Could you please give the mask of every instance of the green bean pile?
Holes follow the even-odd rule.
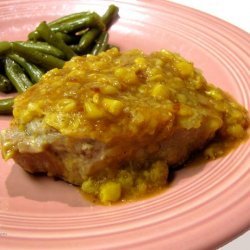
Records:
[[[108,29],[114,20],[118,15],[118,8],[114,5],[110,5],[105,13],[102,17],[94,12],[83,12],[71,14],[60,18],[49,23],[42,21],[34,31],[28,34],[28,41],[22,41],[10,42],[4,41],[0,42],[0,92],[7,93],[16,92],[21,93],[34,84],[39,81],[43,74],[49,70],[55,68],[62,68],[65,62],[74,56],[79,55],[91,54],[96,55],[112,47],[108,42]],[[12,97],[0,100],[0,114],[12,114],[12,109],[14,101]]]

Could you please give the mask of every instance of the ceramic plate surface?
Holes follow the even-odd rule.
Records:
[[[214,249],[248,229],[250,218],[249,190],[250,140],[225,157],[200,166],[179,171],[171,187],[163,193],[145,200],[127,204],[107,207],[93,205],[84,200],[76,188],[61,181],[57,181],[44,177],[34,177],[27,174],[11,161],[5,162],[0,158],[0,249],[7,249],[103,249]],[[120,18],[110,29],[110,42],[119,46],[122,50],[139,48],[147,52],[158,50],[163,48],[180,53],[202,70],[207,80],[219,86],[231,94],[249,110],[250,106],[250,88],[248,75],[249,59],[247,53],[249,51],[248,34],[241,30],[219,19],[186,7],[160,0],[152,1],[122,1],[112,1],[120,7]],[[24,40],[29,32],[42,20],[51,20],[63,15],[84,10],[92,10],[103,13],[111,1],[52,0],[33,1],[27,0],[1,0],[0,5],[0,40]],[[8,127],[9,119],[5,117],[0,117],[0,129]]]

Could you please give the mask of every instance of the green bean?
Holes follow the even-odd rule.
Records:
[[[1,74],[0,75],[0,92],[9,93],[13,90],[13,87],[11,83],[8,78]]]
[[[0,42],[0,55],[5,53],[9,51],[11,48],[11,43],[9,42],[4,41]]]
[[[8,98],[6,99],[1,99],[0,102],[0,114],[3,115],[11,115],[12,113],[14,101],[14,98]]]
[[[49,24],[48,24],[50,27],[64,23],[70,20],[82,18],[83,17],[90,14],[92,12],[87,11],[89,12],[83,12],[70,14],[59,18],[53,21],[49,22]]]
[[[26,42],[15,42],[18,44],[23,46],[27,48],[35,49],[43,53],[47,54],[52,55],[59,58],[64,58],[65,56],[63,52],[57,48],[51,45],[46,42],[40,42],[28,41]]]
[[[95,27],[84,34],[82,36],[79,43],[80,48],[83,53],[90,45],[100,33],[101,31]],[[105,13],[102,17],[102,20],[106,27],[107,30],[109,26],[114,19],[117,15],[119,10],[115,5],[110,5]]]
[[[75,45],[70,45],[70,48],[77,54],[81,54],[81,50],[78,44],[73,44]]]
[[[89,28],[85,28],[85,29],[79,31],[74,34],[77,36],[81,36],[87,32],[88,30],[89,32]]]
[[[110,5],[105,13],[102,17],[102,19],[105,25],[106,25],[106,29],[108,29],[108,28],[112,22],[117,16],[119,9],[118,7],[114,5]]]
[[[39,34],[36,30],[31,32],[28,34],[28,41],[35,41],[33,42],[41,41],[41,39]]]
[[[48,26],[53,30],[51,31],[55,31],[54,29],[58,26],[59,26],[65,23],[66,22],[72,22],[73,20],[77,20],[85,17],[91,14],[91,12],[79,12],[81,13],[76,13],[65,16],[55,20],[49,23],[48,22]],[[34,31],[29,33],[28,35],[28,39],[30,40],[37,41],[41,39],[41,38],[38,32],[36,30]]]
[[[85,52],[82,51],[78,44],[73,44],[75,45],[70,45],[71,49],[78,55],[83,55],[90,54],[92,49],[91,45],[90,47],[89,47],[85,50],[83,51]]]
[[[9,54],[8,57],[10,58],[20,65],[26,72],[29,76],[33,83],[34,83],[38,82],[44,73],[44,72],[35,65],[30,63],[27,61],[22,57],[16,54]]]
[[[51,55],[46,54],[38,51],[38,50],[31,48],[27,48],[19,44],[14,42],[13,45],[13,51],[19,54],[25,58],[26,59],[35,64],[40,66],[45,69],[49,70],[55,68],[62,68],[65,62],[65,61]]]
[[[69,33],[78,31],[84,28],[91,27],[97,27],[101,29],[101,30],[105,28],[105,26],[101,18],[98,14],[94,12],[89,12],[91,13],[87,13],[80,18],[75,19],[71,19],[65,22],[60,23],[55,25],[48,25],[51,29],[52,31],[57,32]],[[36,41],[41,38],[38,32],[34,31],[28,34],[29,41],[30,40]]]
[[[98,35],[100,32],[100,30],[96,28],[93,28],[83,35],[82,36],[79,43],[79,47],[82,52],[83,52],[88,48]]]
[[[33,85],[25,74],[22,69],[16,62],[11,59],[7,57],[6,56],[5,63],[5,71],[7,76],[13,85],[19,93],[26,91],[26,89]]]
[[[105,31],[106,32],[102,32],[98,38],[96,42],[96,44],[93,49],[92,48],[91,54],[96,55],[103,51],[105,51],[107,47],[108,38],[109,36],[107,32]]]
[[[80,38],[74,35],[70,35],[62,32],[56,32],[57,36],[58,36],[67,44],[74,44],[78,43]]]
[[[90,14],[83,17],[79,19],[71,20],[67,22],[59,24],[59,25],[52,27],[51,26],[52,31],[59,32],[57,31],[66,33],[75,32],[87,27],[97,27],[103,30],[105,26],[100,16],[94,12]]]
[[[67,59],[71,59],[72,57],[76,55],[72,49],[64,43],[64,42],[60,37],[55,34],[57,33],[52,32],[46,22],[42,22],[37,28],[37,30],[40,36],[46,41],[50,44],[56,47],[62,51],[63,51],[66,56]]]

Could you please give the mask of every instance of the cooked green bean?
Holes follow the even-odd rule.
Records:
[[[62,51],[63,51],[66,56],[67,59],[71,59],[72,57],[76,55],[72,49],[64,43],[64,42],[60,37],[55,34],[57,33],[52,32],[46,22],[42,22],[37,28],[37,30],[40,36],[46,41],[50,44],[56,47]]]
[[[81,50],[78,44],[73,44],[75,45],[70,45],[70,48],[77,54],[81,54]]]
[[[57,48],[51,45],[46,42],[40,42],[29,41],[25,42],[16,42],[16,43],[21,45],[27,48],[32,48],[37,50],[43,53],[47,54],[52,55],[59,58],[65,58],[65,56],[63,52]]]
[[[84,34],[82,36],[80,40],[79,45],[82,53],[83,52],[84,52],[96,38],[100,33],[101,32],[100,29],[94,28],[92,29],[91,29]],[[105,25],[107,30],[111,23],[117,16],[119,9],[114,5],[110,5],[105,13],[102,17],[103,22]]]
[[[102,17],[102,19],[105,25],[106,25],[106,29],[108,29],[108,28],[112,22],[117,16],[119,9],[118,7],[114,5],[110,5],[105,13]]]
[[[19,54],[31,62],[47,70],[55,68],[62,68],[65,62],[65,61],[51,55],[46,54],[38,51],[39,50],[24,47],[24,46],[14,42],[13,45],[13,51]]]
[[[74,34],[77,36],[81,36],[87,32],[88,30],[89,32],[89,28],[85,28],[85,29],[78,31]]]
[[[104,32],[102,32],[98,38],[96,42],[96,44],[93,49],[92,48],[91,54],[96,55],[103,51],[105,51],[107,49],[108,43],[107,45],[109,35],[108,34],[106,31]]]
[[[79,43],[79,47],[82,52],[84,52],[93,42],[100,32],[100,30],[96,28],[93,28],[83,35],[82,36]]]
[[[55,20],[48,23],[49,26],[52,27],[66,22],[70,20],[82,18],[83,17],[90,14],[92,12],[86,11],[88,12],[82,12],[70,14],[59,18]]]
[[[10,58],[20,65],[26,72],[29,76],[33,83],[34,83],[38,82],[44,73],[44,72],[35,65],[30,63],[25,59],[22,57],[16,54],[9,54],[8,57]]]
[[[57,36],[58,36],[67,44],[75,44],[79,42],[80,37],[75,35],[72,35],[61,32],[56,32]]]
[[[0,102],[0,114],[3,115],[11,115],[12,113],[14,101],[14,98],[8,98],[6,99],[1,99]]]
[[[53,25],[48,25],[51,29],[52,31],[57,32],[69,33],[78,31],[88,27],[97,27],[101,29],[101,30],[105,28],[105,26],[101,18],[97,13],[93,12],[89,12],[82,16],[82,17],[74,19],[70,19],[65,22],[60,23]],[[32,31],[34,32],[29,33],[28,37],[30,41],[31,40],[37,41],[41,38],[38,32],[36,31]]]
[[[36,42],[37,41],[41,41],[41,39],[39,34],[36,30],[31,32],[28,34],[28,41],[32,41]]]
[[[66,16],[64,16],[49,23],[48,22],[48,26],[53,30],[51,31],[55,31],[54,29],[58,26],[59,26],[64,23],[67,22],[80,19],[85,17],[86,16],[90,15],[93,12],[82,12],[78,13],[74,13]],[[30,40],[37,41],[41,38],[38,32],[37,31],[33,31],[28,34],[28,39]]]
[[[7,76],[13,85],[19,93],[26,91],[26,89],[33,85],[32,84],[31,82],[23,71],[21,67],[14,61],[11,59],[7,57],[6,56],[5,63],[5,71]]]
[[[11,83],[8,78],[1,74],[0,75],[0,92],[9,93],[13,90],[13,87]]]
[[[11,48],[11,43],[9,42],[4,41],[0,42],[0,55],[5,53],[9,51]]]
[[[62,23],[54,27],[51,27],[52,31],[59,32],[57,31],[66,33],[75,32],[87,27],[96,27],[101,29],[101,31],[105,27],[103,22],[101,18],[98,14],[93,12],[93,13],[90,14],[83,17],[82,18],[68,21],[69,22]]]
[[[82,51],[78,44],[73,44],[75,45],[70,45],[70,46],[75,53],[77,53],[77,55],[83,55],[90,54],[92,50],[93,46],[91,46],[85,50],[83,51],[85,52]]]

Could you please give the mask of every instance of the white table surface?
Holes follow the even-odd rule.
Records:
[[[249,9],[250,9],[248,0],[170,0],[173,2],[188,6],[210,14],[220,18],[250,33],[250,13]],[[219,249],[221,250],[250,250],[250,230],[242,235],[224,246]]]

